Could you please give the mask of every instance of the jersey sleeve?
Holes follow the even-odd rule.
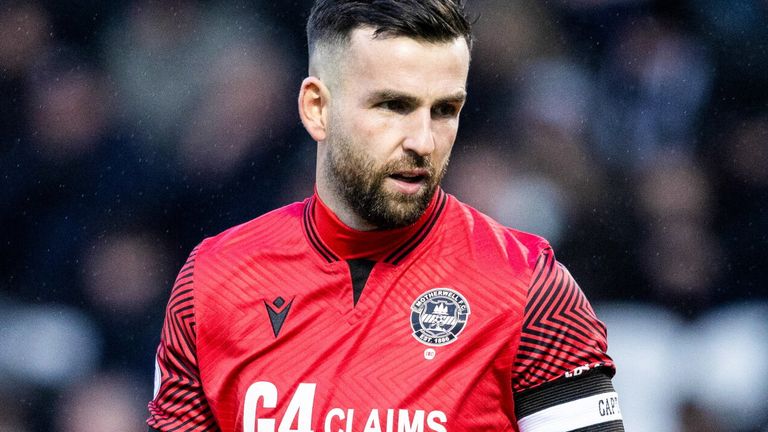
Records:
[[[166,314],[156,358],[154,397],[148,405],[150,416],[147,422],[150,431],[219,431],[212,412],[203,391],[199,374],[196,350],[196,327],[194,305],[194,266],[199,246],[192,251],[175,282],[166,310]]]
[[[547,247],[539,255],[528,292],[523,324],[513,374],[513,389],[518,426],[521,432],[577,431],[582,432],[598,431],[603,432],[623,431],[622,419],[618,404],[618,397],[610,381],[615,372],[614,363],[607,353],[607,334],[605,325],[599,321],[586,297],[565,267],[556,260],[551,248]]]

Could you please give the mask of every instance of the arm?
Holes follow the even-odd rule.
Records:
[[[218,431],[219,429],[204,394],[200,379],[196,351],[196,326],[194,308],[194,265],[197,252],[197,247],[191,254],[179,274],[174,285],[167,308],[156,359],[155,384],[154,398],[148,405],[150,416],[147,422],[150,431]]]
[[[513,387],[518,425],[521,432],[619,432],[624,431],[617,395],[610,381],[616,369],[607,353],[606,328],[598,319],[583,293],[566,269],[556,261],[550,248],[546,248],[539,256],[528,295],[523,326],[515,366]]]

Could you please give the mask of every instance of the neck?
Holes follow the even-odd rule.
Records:
[[[357,214],[351,208],[336,192],[333,187],[327,179],[326,176],[318,175],[317,178],[316,193],[322,201],[336,216],[342,222],[349,227],[359,231],[369,231],[376,230],[378,227],[368,222]]]
[[[397,261],[397,257],[405,254],[404,250],[411,250],[405,244],[413,245],[419,243],[424,236],[431,228],[441,212],[446,200],[446,194],[438,189],[422,216],[414,223],[404,227],[386,230],[357,230],[343,222],[318,194],[311,202],[308,223],[317,231],[319,239],[336,255],[344,260],[355,259],[366,259],[376,261]],[[395,253],[399,251],[404,253]]]

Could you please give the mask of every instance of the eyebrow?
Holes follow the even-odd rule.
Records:
[[[388,100],[399,100],[414,105],[418,105],[421,103],[421,99],[415,96],[394,90],[380,90],[372,93],[366,100],[371,103]],[[440,98],[435,101],[435,104],[446,103],[463,103],[466,99],[466,91],[461,90],[453,94]]]

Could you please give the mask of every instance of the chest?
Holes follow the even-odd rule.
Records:
[[[472,429],[501,430],[508,426],[511,409],[510,372],[514,355],[514,343],[523,312],[514,295],[514,278],[473,262],[460,267],[443,262],[421,262],[400,266],[379,263],[361,273],[344,261],[319,266],[296,262],[285,267],[271,265],[269,275],[254,266],[215,280],[203,289],[210,294],[198,301],[198,356],[206,393],[223,429],[257,431],[302,430],[301,425],[308,425],[308,430],[393,432],[404,430],[424,431],[467,430],[467,422],[472,421]]]

